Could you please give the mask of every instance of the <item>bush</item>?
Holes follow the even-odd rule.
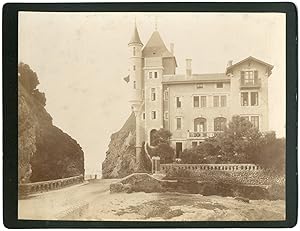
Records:
[[[231,121],[225,129],[223,133],[219,133],[215,137],[209,138],[195,147],[184,150],[181,156],[182,163],[195,164],[207,163],[211,164],[224,163],[253,163],[269,169],[275,169],[278,173],[283,174],[285,169],[285,139],[276,139],[275,132],[270,132],[263,136],[257,128],[253,127],[252,123],[245,119],[239,116],[234,116]]]
[[[153,140],[152,143],[153,148],[147,147],[149,154],[151,157],[154,156],[159,156],[162,164],[172,163],[174,160],[174,150],[170,145],[170,144],[169,140],[172,134],[167,130],[163,129],[161,129],[151,134],[152,135],[151,140]]]

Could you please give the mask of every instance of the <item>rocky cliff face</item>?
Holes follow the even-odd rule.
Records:
[[[106,157],[102,165],[102,178],[120,178],[128,175],[134,172],[135,168],[135,117],[133,113],[132,113],[123,126],[119,131],[111,135],[111,139],[108,150],[106,153]]]
[[[39,83],[35,72],[32,71],[28,65],[24,64],[19,64],[18,91],[18,164],[18,180],[23,183],[50,180],[79,175],[84,173],[84,154],[78,143],[68,135],[52,124],[52,118],[44,108],[46,101],[44,94],[40,92],[36,87]]]
[[[106,153],[106,157],[102,165],[102,178],[121,178],[131,174],[134,172],[151,172],[151,162],[145,153],[142,147],[142,158],[140,166],[138,167],[135,162],[135,116],[133,112],[127,120],[121,129],[117,132],[111,135],[111,139],[108,150]]]

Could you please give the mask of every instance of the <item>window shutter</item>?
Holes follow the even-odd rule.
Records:
[[[258,81],[258,71],[256,71],[258,70],[254,71],[254,83],[257,83]]]
[[[245,72],[243,71],[241,71],[241,83],[244,84],[245,74]]]

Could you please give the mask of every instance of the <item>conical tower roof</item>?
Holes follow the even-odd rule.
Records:
[[[143,56],[146,57],[161,57],[159,56],[166,57],[173,57],[173,56],[169,50],[166,47],[158,31],[154,31],[146,45],[143,49]]]
[[[128,45],[136,43],[137,44],[143,45],[140,38],[137,28],[137,27],[135,23],[133,35],[132,36],[128,44]]]

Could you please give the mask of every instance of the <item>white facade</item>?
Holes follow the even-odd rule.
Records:
[[[187,58],[186,73],[180,75],[176,74],[177,63],[173,51],[173,43],[169,52],[158,32],[154,32],[145,46],[141,42],[135,26],[134,34],[128,46],[132,54],[129,58],[130,66],[129,83],[132,89],[131,105],[136,114],[137,136],[137,153],[143,142],[150,143],[150,132],[162,128],[169,130],[172,134],[171,142],[175,149],[178,157],[183,149],[188,148],[223,130],[223,126],[231,120],[232,116],[239,115],[247,118],[262,132],[268,131],[268,80],[273,66],[253,57],[249,57],[235,64],[229,63],[224,73],[200,74],[193,74],[191,60]]]

